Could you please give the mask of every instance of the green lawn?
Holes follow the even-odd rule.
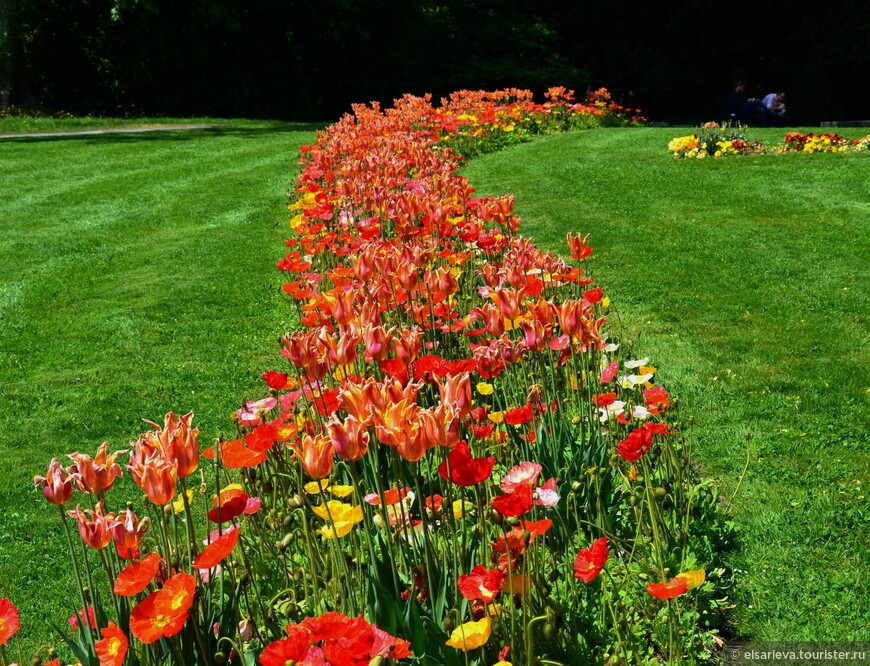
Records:
[[[280,280],[276,267],[287,232],[286,192],[294,183],[299,145],[315,139],[312,125],[225,120],[217,130],[0,141],[0,394],[0,585],[0,596],[9,595],[21,609],[25,664],[39,643],[54,641],[46,620],[65,625],[76,593],[56,510],[34,489],[32,476],[45,473],[49,460],[77,450],[93,454],[104,439],[121,450],[145,428],[142,419],[161,420],[165,412],[195,410],[203,443],[232,426],[228,415],[247,397],[263,394],[259,375],[278,359],[276,337],[290,325],[278,291]]]
[[[870,334],[870,155],[791,155],[676,162],[665,150],[669,139],[687,131],[653,128],[583,132],[553,137],[476,159],[466,171],[479,193],[515,193],[523,231],[547,248],[566,254],[566,231],[592,233],[594,273],[622,313],[624,336],[634,339],[639,355],[651,354],[660,379],[681,404],[681,415],[704,474],[718,478],[727,501],[736,491],[748,456],[748,468],[730,509],[739,530],[739,546],[728,556],[733,570],[734,633],[759,639],[851,640],[869,638],[867,606],[870,565],[870,515],[867,498],[870,475]],[[756,131],[750,136],[771,142],[782,141],[784,130]]]
[[[731,509],[740,530],[740,547],[729,555],[734,571],[735,632],[759,638],[867,639],[868,517],[866,494],[870,414],[868,333],[870,245],[870,155],[794,156],[674,162],[664,147],[680,130],[594,130],[554,137],[474,160],[467,172],[479,192],[515,192],[526,235],[563,254],[565,232],[592,232],[594,271],[625,318],[624,327],[642,354],[651,353],[660,378],[679,401],[698,458],[731,498],[749,454],[749,466]],[[273,263],[281,256],[287,216],[285,193],[294,180],[298,145],[314,140],[313,126],[221,120],[219,130],[0,141],[0,397],[0,581],[22,612],[24,659],[51,636],[46,620],[63,624],[73,609],[74,587],[55,510],[33,489],[32,476],[44,473],[50,459],[75,450],[93,452],[104,439],[121,449],[143,429],[142,418],[160,419],[165,412],[195,409],[203,443],[231,425],[228,416],[245,397],[260,393],[259,374],[277,363],[276,337],[290,326]],[[55,120],[51,132],[82,125]],[[782,139],[781,130],[753,134]]]

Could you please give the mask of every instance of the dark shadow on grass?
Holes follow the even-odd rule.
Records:
[[[109,128],[105,133],[95,134],[90,130],[86,133],[76,134],[74,129],[71,134],[38,136],[30,135],[18,137],[11,136],[0,139],[0,143],[6,142],[21,143],[40,143],[54,141],[78,141],[96,144],[140,142],[181,141],[200,138],[204,135],[250,138],[257,138],[266,134],[308,132],[315,132],[324,128],[329,123],[301,123],[274,121],[267,121],[251,126],[227,124],[207,128],[130,131],[113,131]]]

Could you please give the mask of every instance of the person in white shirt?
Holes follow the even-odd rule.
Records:
[[[780,121],[784,120],[786,111],[785,100],[785,92],[782,91],[767,94],[762,100],[764,106],[773,118]]]

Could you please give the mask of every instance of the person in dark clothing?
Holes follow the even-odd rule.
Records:
[[[743,123],[764,126],[768,124],[768,114],[767,109],[759,99],[752,98],[747,99],[745,95],[746,85],[743,81],[737,81],[734,89],[730,92],[726,98],[726,104],[731,120]]]

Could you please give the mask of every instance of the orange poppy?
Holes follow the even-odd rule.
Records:
[[[149,585],[159,570],[160,562],[160,557],[158,553],[151,553],[138,562],[133,563],[122,570],[115,581],[113,589],[115,594],[128,597],[137,595]]]
[[[101,630],[102,639],[95,642],[95,647],[96,653],[99,659],[100,666],[122,666],[128,649],[128,640],[124,633],[109,619],[107,627]]]
[[[266,451],[260,452],[247,448],[240,439],[230,441],[221,443],[218,453],[221,461],[225,468],[230,469],[237,469],[251,467],[255,467],[262,463],[266,458]],[[211,460],[215,460],[215,447],[210,447],[202,453],[203,457]]]
[[[159,611],[156,607],[156,600],[161,591],[157,591],[152,593],[137,605],[132,611],[129,619],[131,632],[138,640],[144,644],[154,643],[161,638],[173,636],[181,631],[188,617],[188,613],[172,614],[166,614]]]
[[[664,601],[684,594],[688,588],[688,580],[684,577],[677,577],[665,583],[650,583],[647,588],[647,592],[654,597]]]
[[[206,547],[193,561],[192,566],[197,569],[212,569],[227,557],[228,557],[235,547],[239,538],[239,529],[233,529],[225,533]]]
[[[188,573],[180,572],[169,578],[159,592],[154,602],[154,608],[159,613],[167,615],[174,615],[187,614],[193,604],[196,585],[196,580],[194,576]]]

